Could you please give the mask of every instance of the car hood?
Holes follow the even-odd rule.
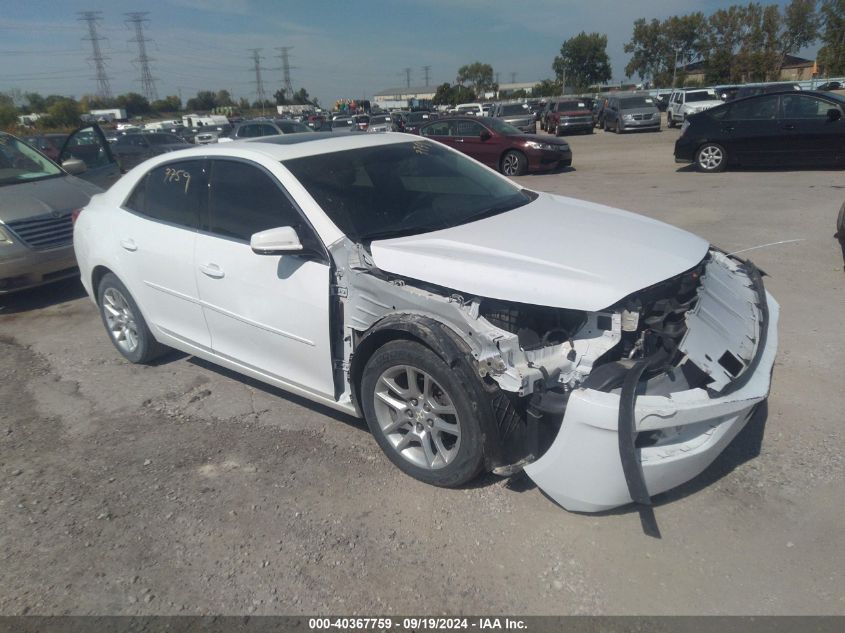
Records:
[[[556,145],[567,147],[570,145],[563,139],[555,137],[543,136],[533,134],[529,134],[507,134],[507,138],[515,140],[518,142],[522,141],[523,142],[532,141],[545,144]]]
[[[64,176],[37,181],[4,186],[0,187],[0,221],[5,223],[41,215],[55,211],[64,211],[85,206],[93,195],[101,193],[102,189],[88,182],[72,176]]]
[[[578,116],[592,116],[592,110],[585,108],[574,110],[569,110],[558,112],[559,116],[573,117]]]
[[[715,107],[724,103],[723,101],[719,100],[707,100],[705,101],[699,101],[689,102],[685,104],[686,107],[694,109],[703,109]]]
[[[459,226],[424,234],[371,242],[371,251],[375,264],[384,271],[473,295],[535,305],[593,311],[609,307],[627,295],[681,273],[695,266],[707,253],[708,243],[697,236],[655,220],[606,206],[549,194],[540,194],[536,200],[515,210]]]
[[[647,107],[630,108],[622,110],[621,115],[650,114],[655,115],[655,114],[659,115],[659,111],[656,107],[652,106],[645,106]]]

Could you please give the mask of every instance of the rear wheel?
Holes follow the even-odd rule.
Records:
[[[483,465],[483,441],[477,409],[457,373],[427,347],[413,341],[399,340],[385,344],[369,359],[362,374],[361,391],[362,407],[369,427],[379,445],[391,461],[405,473],[426,483],[448,487],[461,486],[476,477]]]
[[[527,160],[523,153],[514,150],[510,150],[504,154],[501,163],[501,169],[502,173],[508,176],[521,176],[527,171]]]
[[[97,289],[98,304],[103,322],[116,349],[128,360],[133,363],[148,363],[166,352],[168,348],[156,341],[130,293],[114,274],[108,272],[102,279]]]
[[[674,128],[675,126],[671,113],[667,111],[667,127],[670,128]]]
[[[708,173],[714,173],[723,171],[726,167],[727,161],[727,155],[725,150],[722,146],[715,143],[706,143],[699,148],[696,154],[696,166],[700,171]]]

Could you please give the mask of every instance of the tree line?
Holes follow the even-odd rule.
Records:
[[[788,57],[819,41],[822,45],[816,58],[820,75],[845,75],[845,0],[791,0],[783,9],[775,4],[765,5],[755,2],[720,9],[707,16],[701,12],[669,17],[663,20],[640,18],[634,22],[632,37],[623,50],[632,55],[624,71],[629,78],[635,74],[655,85],[670,85],[676,78],[678,68],[693,62],[702,62],[706,84],[777,80]]]
[[[13,95],[0,93],[0,128],[9,128],[17,123],[18,116],[33,113],[45,115],[38,119],[38,126],[44,128],[61,128],[74,127],[79,124],[81,115],[92,110],[121,108],[125,110],[128,117],[164,115],[176,113],[183,110],[182,100],[175,95],[152,101],[137,93],[131,92],[110,98],[104,98],[93,95],[84,95],[78,100],[72,97],[57,95],[44,96],[36,91]],[[211,111],[217,108],[232,108],[243,112],[264,107],[273,108],[277,105],[317,105],[317,100],[310,97],[306,89],[302,88],[289,97],[281,89],[274,94],[274,101],[267,100],[263,104],[259,101],[251,102],[243,97],[236,101],[227,90],[201,91],[186,101],[184,109],[190,111]]]

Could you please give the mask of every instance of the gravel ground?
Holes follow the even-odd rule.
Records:
[[[781,346],[769,404],[706,473],[683,488],[658,498],[656,513],[662,539],[644,536],[637,513],[628,508],[597,516],[572,514],[560,509],[523,478],[508,482],[489,476],[460,491],[432,488],[405,477],[384,458],[361,422],[175,352],[152,368],[128,365],[110,345],[95,309],[76,281],[0,298],[0,552],[0,614],[297,614],[301,613],[738,614],[845,614],[842,373],[845,357],[840,315],[845,307],[843,261],[833,235],[834,219],[845,194],[843,171],[738,171],[706,176],[676,166],[671,153],[676,130],[657,134],[573,136],[574,170],[519,179],[526,186],[626,208],[687,228],[731,251],[780,240],[803,240],[748,253],[770,275],[765,283],[781,304]]]

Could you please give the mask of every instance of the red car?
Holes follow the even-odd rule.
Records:
[[[453,117],[437,120],[422,126],[419,131],[420,135],[433,139],[460,151],[508,176],[518,176],[530,171],[552,170],[572,165],[572,153],[568,144],[563,140],[523,133],[517,128],[495,118],[474,117]]]
[[[594,129],[592,111],[593,100],[588,98],[578,98],[574,99],[558,101],[552,109],[548,112],[546,125],[547,131],[557,136],[569,132],[580,132],[593,133]]]

